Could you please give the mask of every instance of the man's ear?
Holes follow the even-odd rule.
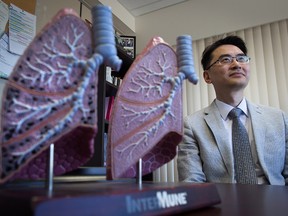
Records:
[[[212,83],[212,79],[211,81],[210,76],[207,70],[206,69],[203,73],[203,77],[206,83],[211,84]]]

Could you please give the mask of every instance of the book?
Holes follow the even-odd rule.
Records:
[[[114,102],[114,96],[110,96],[109,99],[108,103],[107,110],[106,114],[105,119],[109,121],[112,111],[112,109]]]
[[[111,67],[107,66],[106,67],[106,81],[110,82],[108,83],[113,83],[113,79],[111,74],[112,70]]]
[[[108,108],[110,97],[105,97],[105,111],[104,115],[105,119],[106,119]]]

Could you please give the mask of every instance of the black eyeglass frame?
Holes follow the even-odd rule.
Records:
[[[244,62],[240,62],[241,63],[245,63],[243,64],[249,63],[251,58],[249,56],[245,55],[239,55],[232,57],[234,56],[227,55],[223,55],[221,56],[214,62],[209,66],[208,66],[206,70],[208,70],[214,65],[219,62],[220,62],[220,60],[224,57],[230,57],[232,61],[231,62],[231,63],[226,63],[229,64],[230,64],[233,62],[233,59],[236,59],[237,62],[239,62],[238,60],[239,57],[244,57],[246,58],[247,56],[247,60]]]

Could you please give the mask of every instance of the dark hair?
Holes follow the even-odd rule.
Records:
[[[206,47],[202,54],[201,65],[202,63],[203,70],[207,70],[205,69],[209,66],[212,59],[212,52],[220,46],[223,45],[230,44],[236,46],[246,55],[247,55],[247,48],[245,43],[240,37],[236,36],[228,36],[224,38],[223,38]]]

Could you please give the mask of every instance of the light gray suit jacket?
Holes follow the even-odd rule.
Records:
[[[233,157],[228,147],[229,143],[228,137],[225,133],[224,125],[221,118],[220,113],[214,101],[211,105],[189,116],[184,119],[184,134],[183,141],[179,146],[177,163],[178,167],[179,181],[198,182],[232,183],[234,174]],[[256,152],[265,175],[270,184],[275,185],[288,185],[288,118],[286,114],[280,110],[270,107],[259,105],[255,105],[247,101],[247,105],[251,118],[252,126],[256,148]]]

